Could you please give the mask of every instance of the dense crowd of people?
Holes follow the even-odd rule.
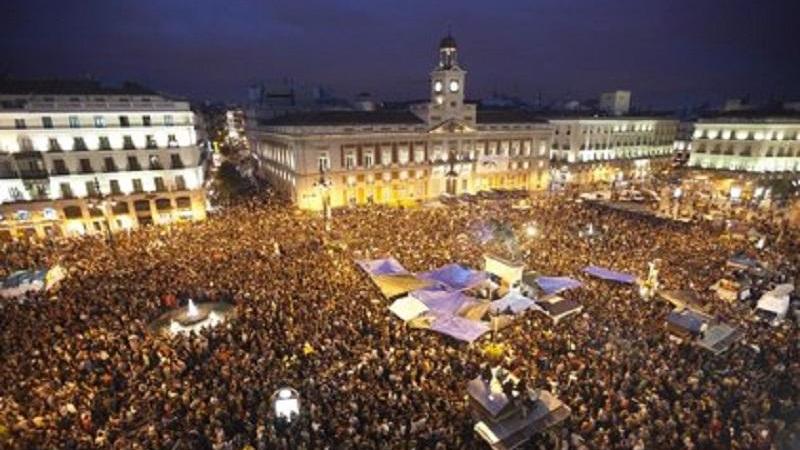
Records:
[[[768,449],[800,440],[800,335],[794,316],[774,327],[752,320],[752,304],[719,302],[706,289],[722,276],[725,259],[746,244],[722,238],[722,232],[706,224],[684,224],[601,209],[558,195],[535,196],[531,209],[511,209],[509,200],[451,202],[441,207],[405,209],[377,207],[336,210],[328,233],[319,216],[300,212],[267,194],[228,207],[203,223],[167,228],[149,228],[118,236],[113,247],[100,238],[7,244],[0,255],[0,276],[17,269],[62,265],[69,274],[52,292],[29,295],[24,301],[3,301],[0,315],[0,447],[12,449],[377,449],[430,449],[483,448],[465,403],[466,384],[489,365],[480,344],[462,344],[435,333],[410,329],[387,312],[388,303],[353,260],[393,256],[411,271],[424,271],[455,261],[479,269],[486,246],[472,231],[491,218],[518,232],[518,250],[528,268],[547,274],[579,277],[585,287],[564,293],[584,305],[583,313],[555,325],[539,312],[528,312],[495,338],[509,347],[503,365],[529,384],[550,390],[572,409],[571,417],[560,427],[529,442],[526,448],[597,449]],[[661,258],[660,282],[669,289],[690,288],[708,299],[714,314],[746,331],[743,341],[719,356],[669,338],[663,322],[671,307],[657,300],[644,301],[633,287],[586,278],[579,270],[590,263],[645,277],[649,261]],[[189,300],[234,303],[236,313],[221,326],[193,335],[155,335],[146,326],[177,301]],[[784,233],[756,256],[768,266],[788,268],[796,281],[800,240],[796,234]],[[302,398],[300,418],[290,423],[275,418],[270,396],[283,385],[295,388]],[[533,220],[540,232],[533,238],[519,231]],[[591,222],[599,231],[589,239],[578,235]],[[760,230],[774,237],[776,230]]]

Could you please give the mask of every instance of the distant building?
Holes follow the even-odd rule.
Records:
[[[203,219],[205,215],[203,158],[197,144],[193,114],[186,102],[172,100],[137,85],[127,84],[117,88],[105,87],[94,81],[0,81],[0,241],[24,236],[73,235],[122,230],[144,225]]]
[[[333,111],[353,110],[352,105],[346,100],[335,97],[329,90],[323,87],[298,83],[291,79],[284,79],[275,81],[264,82],[251,86],[248,90],[248,103],[246,109],[247,116],[252,119],[267,119],[293,113],[335,110]]]
[[[323,209],[327,206],[376,203],[399,204],[434,198],[444,194],[455,195],[494,189],[544,189],[548,184],[548,155],[552,127],[532,113],[516,109],[490,111],[478,109],[464,98],[466,72],[458,63],[456,42],[449,35],[440,42],[438,64],[430,75],[430,96],[428,101],[400,109],[380,109],[373,111],[319,111],[288,114],[248,124],[251,145],[262,162],[261,167],[274,185],[283,190],[303,209]]]
[[[725,112],[729,112],[744,111],[753,109],[746,98],[732,98],[726,100],[721,111]]]
[[[550,123],[554,125],[551,154],[555,170],[552,174],[554,181],[579,183],[603,181],[609,182],[627,178],[642,178],[648,175],[652,169],[650,161],[659,159],[667,162],[672,152],[679,121],[668,117],[645,116],[606,117],[595,115],[578,115],[574,116],[548,116]]]
[[[611,115],[620,116],[628,114],[630,110],[631,92],[623,90],[617,90],[617,91],[602,93],[599,100],[599,109]]]
[[[360,111],[373,111],[377,109],[378,105],[376,101],[372,98],[371,94],[367,93],[360,93],[356,98],[353,104],[353,109]]]
[[[783,110],[767,111],[754,110],[724,113],[712,117],[701,119],[695,124],[692,140],[692,150],[688,166],[705,169],[726,170],[752,172],[800,172],[800,115],[797,111]]]

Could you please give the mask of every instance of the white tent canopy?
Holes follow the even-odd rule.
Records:
[[[790,300],[789,294],[794,291],[794,286],[791,284],[782,284],[762,295],[757,304],[757,310],[768,312],[774,314],[776,319],[780,320],[784,318],[789,310]]]
[[[419,300],[410,296],[405,296],[394,301],[389,307],[392,312],[405,322],[407,322],[416,318],[429,310],[427,306]]]

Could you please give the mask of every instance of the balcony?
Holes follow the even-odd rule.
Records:
[[[68,169],[64,168],[59,168],[61,169],[51,169],[50,174],[52,175],[59,176],[63,176],[70,175],[71,173]]]
[[[32,170],[19,170],[19,177],[23,179],[44,179],[48,178],[48,171],[41,169],[36,169]]]

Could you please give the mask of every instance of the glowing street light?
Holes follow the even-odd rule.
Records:
[[[741,196],[742,192],[742,188],[739,186],[735,185],[731,187],[730,192],[730,196],[731,200],[738,200]]]
[[[525,231],[526,235],[530,238],[532,238],[537,236],[539,231],[535,224],[531,223],[526,226]]]
[[[276,417],[290,422],[299,416],[300,410],[300,397],[298,392],[294,389],[290,387],[282,387],[275,392],[272,396],[272,401],[274,410]]]

